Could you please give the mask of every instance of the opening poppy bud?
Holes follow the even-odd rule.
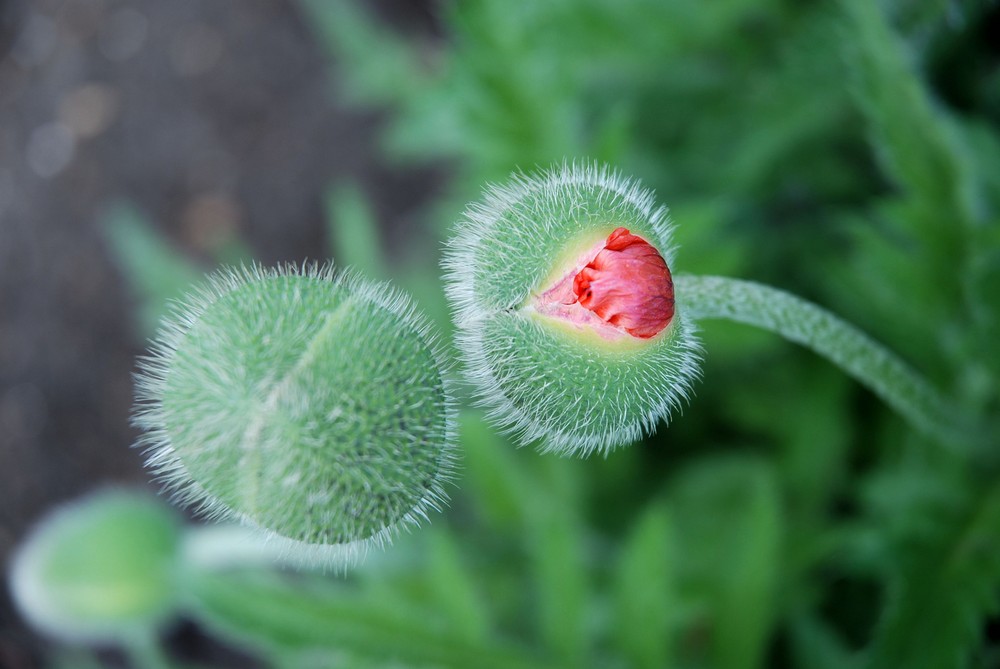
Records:
[[[445,255],[447,290],[454,310],[458,346],[464,357],[466,375],[476,386],[482,404],[491,409],[490,416],[525,442],[540,441],[542,450],[586,454],[626,444],[647,433],[685,398],[697,370],[698,343],[691,323],[676,310],[670,269],[671,229],[664,208],[656,206],[650,193],[609,169],[595,165],[563,166],[534,177],[515,176],[510,184],[488,190],[484,200],[468,208]]]

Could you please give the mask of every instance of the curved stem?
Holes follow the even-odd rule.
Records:
[[[199,568],[214,570],[220,570],[246,568],[271,568],[282,565],[282,553],[275,545],[264,540],[260,534],[244,526],[233,524],[202,525],[188,527],[184,537],[183,549],[184,563]]]
[[[828,359],[877,395],[920,431],[946,443],[963,437],[957,415],[946,400],[920,375],[879,343],[833,314],[807,301],[786,292],[754,282],[723,277],[682,275],[675,278],[675,291],[681,308],[691,319],[726,319],[751,325],[774,332],[791,341],[801,344]]]

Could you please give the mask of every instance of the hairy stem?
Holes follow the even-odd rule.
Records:
[[[956,413],[945,399],[920,375],[879,343],[833,314],[811,303],[784,291],[753,282],[722,277],[689,275],[676,277],[675,290],[682,309],[691,319],[726,319],[751,325],[774,332],[791,341],[801,344],[831,361],[877,395],[920,431],[947,444],[964,436]]]

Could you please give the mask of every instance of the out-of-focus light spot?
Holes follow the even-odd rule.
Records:
[[[59,110],[59,118],[73,133],[77,139],[91,138],[104,132],[116,118],[119,108],[119,95],[117,89],[103,83],[89,83],[74,89],[62,99]]]
[[[21,440],[37,436],[41,432],[41,428],[50,418],[44,395],[38,387],[31,383],[14,384],[5,392],[0,394],[0,427],[5,435],[12,439],[11,443],[16,443]],[[24,355],[24,351],[12,344],[3,348],[14,355]]]
[[[0,216],[12,205],[13,201],[14,188],[13,183],[13,178],[11,170],[0,170]]]
[[[148,30],[148,20],[145,15],[133,8],[127,7],[112,13],[101,28],[98,38],[99,49],[104,56],[110,60],[118,62],[126,60],[135,55],[142,47],[146,41]]]
[[[178,76],[196,76],[211,70],[219,61],[224,51],[224,45],[222,36],[209,26],[202,24],[197,24],[178,31],[172,38],[169,47],[169,56],[172,68]]]
[[[59,23],[74,37],[80,41],[88,40],[97,34],[103,24],[108,11],[107,0],[74,0],[76,1],[63,3],[59,11]]]
[[[58,43],[58,29],[54,21],[47,16],[37,13],[32,13],[26,20],[11,50],[11,56],[21,67],[26,68],[36,67],[46,62],[55,50]]]
[[[56,176],[68,166],[72,160],[75,149],[75,141],[72,131],[64,124],[60,122],[52,122],[40,126],[33,130],[28,139],[26,150],[26,160],[29,167],[39,176],[43,178],[50,178]]]
[[[182,213],[182,219],[185,236],[193,246],[201,250],[211,251],[235,237],[243,215],[240,205],[228,194],[219,192],[202,194],[189,201]]]
[[[240,165],[233,156],[221,149],[206,148],[192,155],[191,164],[185,176],[185,186],[193,191],[218,191],[233,188],[239,178]]]

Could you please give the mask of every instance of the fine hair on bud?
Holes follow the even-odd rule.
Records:
[[[585,456],[631,443],[651,431],[685,401],[698,374],[700,348],[692,322],[675,305],[670,271],[674,252],[666,209],[656,204],[651,192],[604,165],[566,163],[535,175],[514,174],[508,183],[487,188],[482,201],[469,206],[456,226],[443,259],[447,294],[452,307],[464,372],[493,421],[526,443],[537,442],[543,451]]]
[[[453,476],[455,453],[455,413],[444,358],[425,318],[396,290],[323,266],[224,269],[210,276],[204,287],[177,304],[158,334],[149,354],[140,360],[133,422],[145,432],[138,445],[146,449],[147,465],[179,502],[192,505],[210,517],[237,520],[254,528],[286,554],[288,562],[336,568],[358,560],[370,546],[386,544],[399,529],[419,522],[447,502],[444,486]]]

